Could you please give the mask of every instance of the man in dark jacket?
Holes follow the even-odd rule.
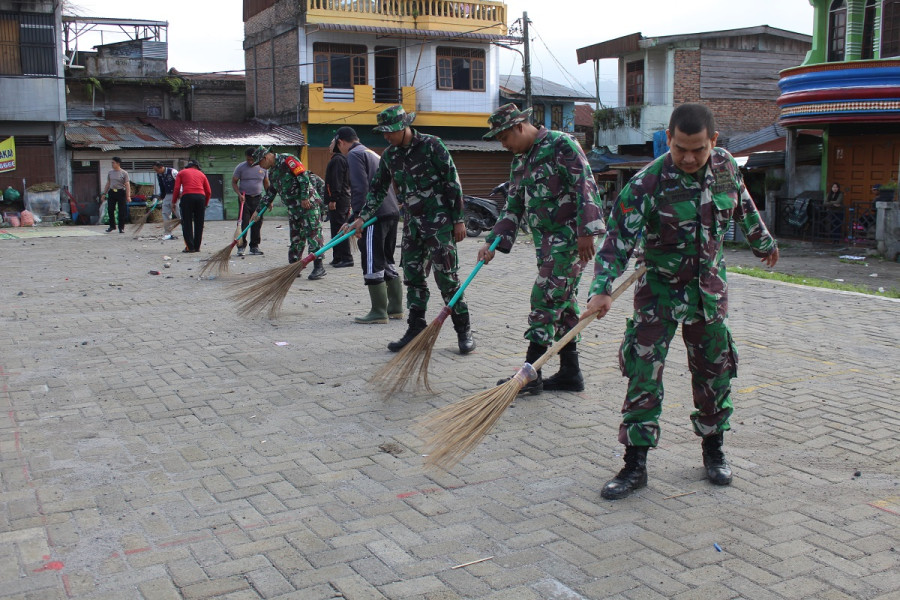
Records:
[[[351,192],[347,159],[341,152],[337,144],[337,137],[330,144],[332,155],[325,172],[325,201],[327,205],[332,240],[336,237],[344,223],[348,220],[351,213],[351,205],[350,198]],[[330,264],[334,268],[352,267],[354,263],[348,239],[333,247],[333,260]]]
[[[172,228],[170,225],[173,213],[173,208],[172,199],[175,185],[175,181],[178,171],[171,167],[167,167],[160,161],[154,162],[154,169],[157,175],[160,198],[162,202],[162,206],[163,228],[165,232],[163,239],[165,240],[178,239],[171,234]]]
[[[375,213],[377,221],[363,230],[359,244],[364,280],[370,295],[372,307],[368,315],[354,318],[357,323],[366,324],[387,323],[389,318],[403,319],[402,282],[394,264],[394,253],[396,248],[399,210],[393,189],[389,189],[382,204]],[[377,170],[381,160],[377,154],[360,143],[354,128],[344,126],[337,131],[336,146],[347,157],[351,195],[352,215],[358,215],[365,205],[371,179]]]

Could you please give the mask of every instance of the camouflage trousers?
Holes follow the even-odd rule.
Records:
[[[445,304],[449,303],[459,288],[457,247],[453,237],[453,224],[448,222],[440,225],[425,223],[420,218],[408,217],[404,222],[401,246],[401,261],[403,270],[404,282],[407,287],[407,309],[426,310],[430,294],[427,283],[429,272],[433,269],[435,279]],[[468,314],[467,306],[462,295],[453,308],[453,314]]]
[[[298,204],[288,206],[290,235],[290,243],[288,255],[289,263],[295,263],[301,259],[305,248],[308,244],[310,253],[314,253],[321,249],[324,244],[323,240],[319,206],[313,203],[313,208],[306,210]]]
[[[624,445],[656,447],[660,436],[659,417],[661,413],[664,392],[662,380],[665,362],[670,343],[678,327],[678,322],[636,312],[634,317],[628,320],[624,339],[619,354],[620,370],[629,380],[622,412],[624,416],[619,430],[618,441]],[[738,356],[729,328],[725,322],[700,322],[682,323],[682,335],[687,351],[688,365],[691,372],[694,410],[690,416],[695,434],[703,437],[730,429],[729,418],[733,411],[731,396],[731,380],[737,373]]]
[[[578,261],[577,251],[567,247],[549,246],[549,249],[537,249],[538,274],[533,285],[530,300],[530,313],[528,317],[528,327],[524,335],[527,340],[547,347],[561,338],[577,324],[580,312],[577,300],[578,288],[584,265]],[[572,340],[580,342],[580,334]]]

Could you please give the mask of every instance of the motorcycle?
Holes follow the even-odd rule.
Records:
[[[492,200],[475,196],[464,195],[464,215],[467,237],[477,237],[484,231],[491,231],[499,218],[500,208],[496,202]],[[509,182],[504,182],[494,188],[490,194],[491,197],[501,194],[504,200],[508,189]]]

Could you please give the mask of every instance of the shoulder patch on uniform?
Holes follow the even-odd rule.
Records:
[[[287,167],[293,175],[297,176],[305,172],[306,170],[305,166],[298,160],[292,157],[288,157],[285,161]]]
[[[620,208],[623,213],[623,214],[627,214],[631,212],[635,209],[633,206],[627,207],[624,202],[625,201],[620,201]]]

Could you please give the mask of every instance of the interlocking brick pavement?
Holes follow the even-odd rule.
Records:
[[[900,302],[732,276],[732,326],[741,354],[734,390],[736,410],[725,447],[736,473],[732,487],[714,488],[704,478],[698,441],[690,430],[690,378],[680,341],[673,344],[667,369],[662,442],[649,456],[650,485],[630,498],[615,503],[600,499],[599,489],[622,464],[616,434],[625,381],[619,374],[616,354],[631,303],[620,300],[606,319],[589,325],[581,345],[588,386],[584,393],[549,393],[517,400],[478,449],[450,472],[424,472],[414,421],[432,409],[488,388],[522,364],[526,344],[522,337],[534,267],[532,246],[524,242],[483,269],[467,294],[478,350],[463,358],[449,325],[436,343],[431,372],[436,394],[403,394],[381,399],[366,379],[391,356],[383,346],[403,333],[405,322],[360,327],[351,318],[369,309],[358,269],[330,269],[322,281],[296,280],[278,320],[238,318],[227,294],[234,276],[285,264],[287,222],[267,219],[263,235],[265,256],[234,259],[229,277],[199,280],[200,259],[228,243],[231,223],[209,223],[201,255],[181,255],[179,241],[90,234],[103,228],[83,228],[84,235],[0,240],[4,271],[0,304],[0,599],[146,599],[427,599],[846,598],[880,600],[900,597],[900,420],[897,416]],[[462,273],[472,269],[480,239],[461,243]],[[438,311],[434,284],[429,319]]]

